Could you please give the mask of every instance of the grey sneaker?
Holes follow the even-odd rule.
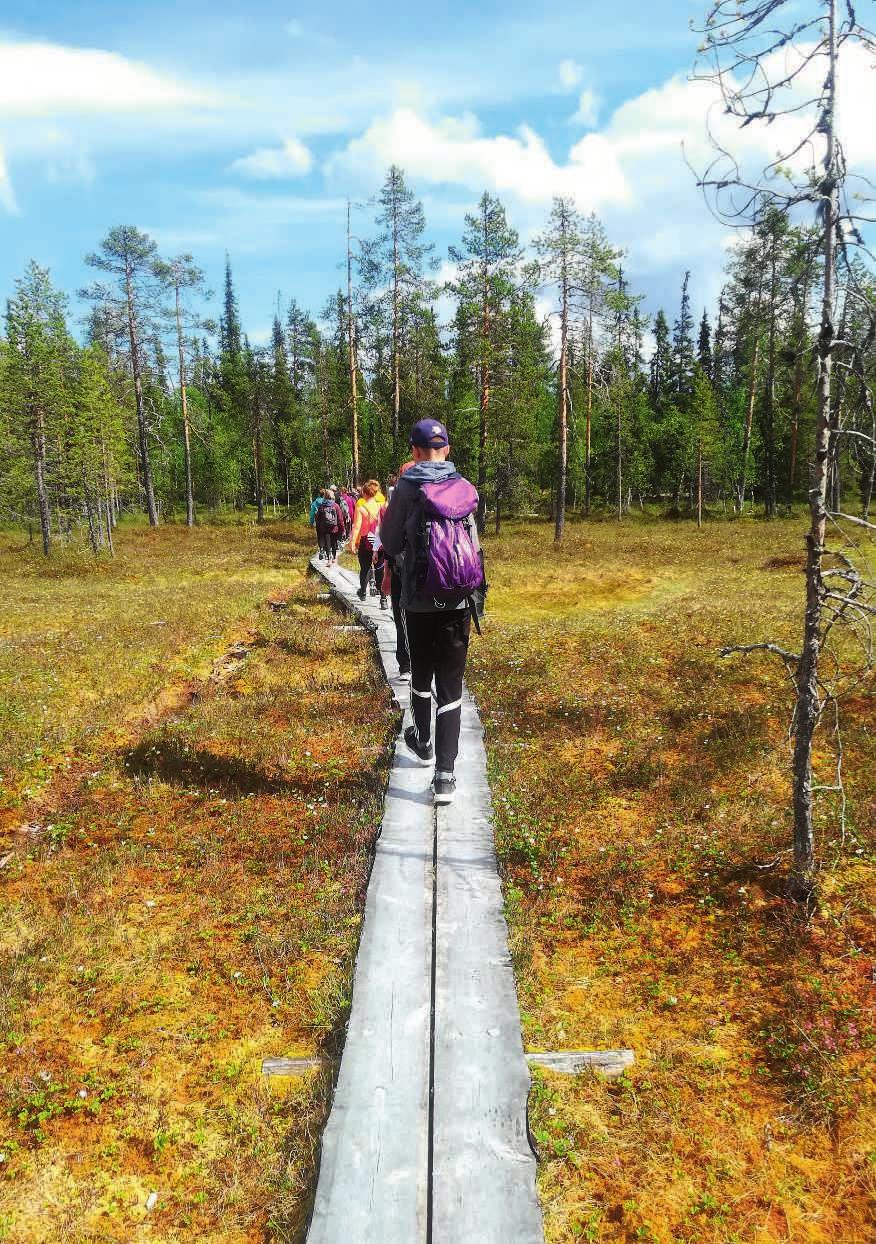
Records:
[[[431,742],[427,742],[425,745],[421,744],[415,727],[411,725],[404,732],[404,741],[408,748],[423,762],[427,763],[433,758],[434,752]]]
[[[432,788],[434,796],[434,801],[436,805],[445,805],[453,802],[456,794],[456,780],[455,776],[439,776],[436,774],[432,783]]]

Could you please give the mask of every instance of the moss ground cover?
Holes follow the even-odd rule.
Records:
[[[314,1150],[327,1100],[327,1076],[266,1082],[259,1075],[262,1057],[333,1051],[346,1009],[370,851],[379,817],[393,713],[365,638],[331,629],[338,616],[301,574],[310,536],[280,524],[263,530],[135,531],[123,536],[119,565],[97,572],[93,612],[87,575],[77,565],[58,566],[47,579],[25,565],[16,602],[16,628],[3,620],[16,652],[3,656],[17,676],[5,762],[12,781],[0,853],[0,1238],[22,1244],[111,1241],[296,1241],[309,1196]],[[242,640],[217,678],[203,678],[233,640]],[[33,690],[45,687],[36,723],[27,716]],[[48,680],[65,652],[76,670]]]
[[[302,574],[301,559],[290,559],[287,532],[282,526],[259,529],[243,515],[235,522],[200,526],[191,531],[170,524],[153,530],[131,523],[118,531],[116,559],[96,564],[88,553],[58,551],[49,563],[17,533],[0,534],[0,810],[16,803],[21,793],[31,794],[54,773],[56,762],[66,763],[71,749],[85,750],[96,734],[136,724],[152,708],[151,699],[174,687],[181,691],[207,674],[212,664],[241,633],[242,619],[277,587]]]
[[[485,639],[473,642],[470,678],[484,720],[527,1045],[534,1049],[633,1047],[636,1066],[619,1081],[539,1075],[532,1104],[548,1239],[726,1243],[733,1241],[863,1241],[869,1238],[868,1179],[874,1139],[870,994],[874,885],[867,838],[876,820],[876,707],[872,682],[856,690],[844,705],[845,778],[851,804],[844,835],[833,796],[820,799],[819,848],[823,863],[818,910],[807,920],[784,898],[780,879],[790,842],[786,674],[770,657],[720,659],[721,645],[769,638],[793,648],[798,638],[802,579],[801,523],[712,524],[699,533],[686,524],[595,522],[573,526],[559,554],[544,526],[514,526],[486,543],[492,583]],[[830,752],[823,739],[818,759],[821,780],[832,782]]]

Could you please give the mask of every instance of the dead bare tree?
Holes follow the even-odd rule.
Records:
[[[850,557],[846,523],[875,532],[876,523],[828,508],[828,471],[834,439],[845,430],[831,425],[835,365],[842,345],[836,322],[838,272],[843,269],[847,282],[854,277],[849,251],[867,252],[859,227],[866,218],[850,208],[850,180],[838,131],[837,100],[842,58],[861,48],[873,51],[873,35],[858,22],[852,0],[810,0],[802,5],[791,0],[717,0],[708,10],[700,49],[703,60],[694,77],[717,84],[725,117],[735,120],[739,130],[771,126],[779,117],[794,134],[777,157],[753,174],[730,152],[728,144],[711,131],[716,157],[698,180],[719,218],[734,224],[752,222],[768,207],[798,216],[808,205],[819,225],[821,258],[820,320],[816,351],[817,417],[812,455],[807,535],[805,610],[801,651],[792,653],[771,642],[725,648],[724,653],[766,651],[780,656],[792,677],[794,690],[792,787],[794,827],[791,892],[803,899],[812,894],[816,868],[812,797],[817,790],[841,788],[841,744],[837,733],[837,782],[831,787],[818,786],[813,777],[813,738],[826,709],[835,704],[842,685],[839,659],[826,661],[831,634],[842,623],[859,642],[863,663],[857,677],[868,676],[873,669],[872,619],[876,612],[872,592]],[[843,540],[840,550],[827,548],[828,527]],[[859,368],[864,400],[872,406],[865,371]]]

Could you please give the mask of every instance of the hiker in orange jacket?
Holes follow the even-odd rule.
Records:
[[[373,562],[374,543],[373,539],[378,527],[381,513],[386,504],[386,499],[381,490],[378,481],[372,479],[365,482],[362,488],[362,495],[357,502],[354,515],[353,528],[349,549],[358,556],[360,571],[360,584],[358,595],[360,600],[365,600]]]

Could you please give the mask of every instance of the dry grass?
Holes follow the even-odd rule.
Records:
[[[484,639],[473,643],[471,680],[484,717],[526,1036],[530,1048],[634,1048],[637,1065],[618,1082],[539,1075],[532,1105],[548,1240],[644,1241],[728,1244],[732,1241],[862,1242],[869,1237],[867,1174],[874,1141],[868,990],[872,969],[873,870],[866,857],[866,830],[876,822],[874,684],[859,690],[845,706],[846,778],[853,812],[843,841],[830,795],[819,803],[820,908],[808,921],[782,895],[789,837],[786,675],[768,658],[719,658],[719,646],[768,637],[794,647],[799,629],[801,523],[711,525],[699,534],[687,524],[595,523],[573,527],[558,555],[545,527],[521,526],[488,543],[490,624]],[[823,739],[817,764],[829,780],[829,750]]]
[[[301,575],[308,538],[278,526],[264,531],[136,532],[124,540],[124,564],[97,574],[95,613],[87,612],[88,578],[60,568],[49,582],[27,570],[29,596],[15,607],[31,646],[18,648],[20,704],[28,705],[26,686],[41,684],[59,642],[76,657],[78,675],[59,679],[48,698],[44,736],[31,721],[15,729],[55,761],[30,802],[21,789],[7,823],[0,942],[0,1239],[29,1244],[196,1240],[225,1244],[298,1240],[310,1193],[315,1146],[327,1103],[327,1076],[267,1083],[259,1075],[263,1056],[334,1052],[347,1005],[369,856],[380,815],[386,744],[395,720],[366,640],[330,629],[332,613]],[[142,726],[112,724],[163,684],[186,689],[159,699],[170,712]],[[231,632],[246,639],[214,681],[198,686],[192,676],[207,671]],[[149,648],[129,662],[123,635]],[[35,784],[32,755],[21,771]],[[116,636],[109,648],[93,631]],[[269,592],[283,607],[265,605]]]
[[[290,561],[286,530],[280,527],[259,528],[242,517],[239,522],[192,529],[166,525],[156,530],[130,525],[118,531],[116,559],[96,564],[86,553],[58,551],[48,563],[18,535],[0,531],[0,761],[0,810],[34,793],[74,749],[88,748],[95,735],[137,723],[158,693],[176,685],[182,688],[207,675],[212,664],[238,635],[240,620],[277,587],[302,578],[301,560]]]

